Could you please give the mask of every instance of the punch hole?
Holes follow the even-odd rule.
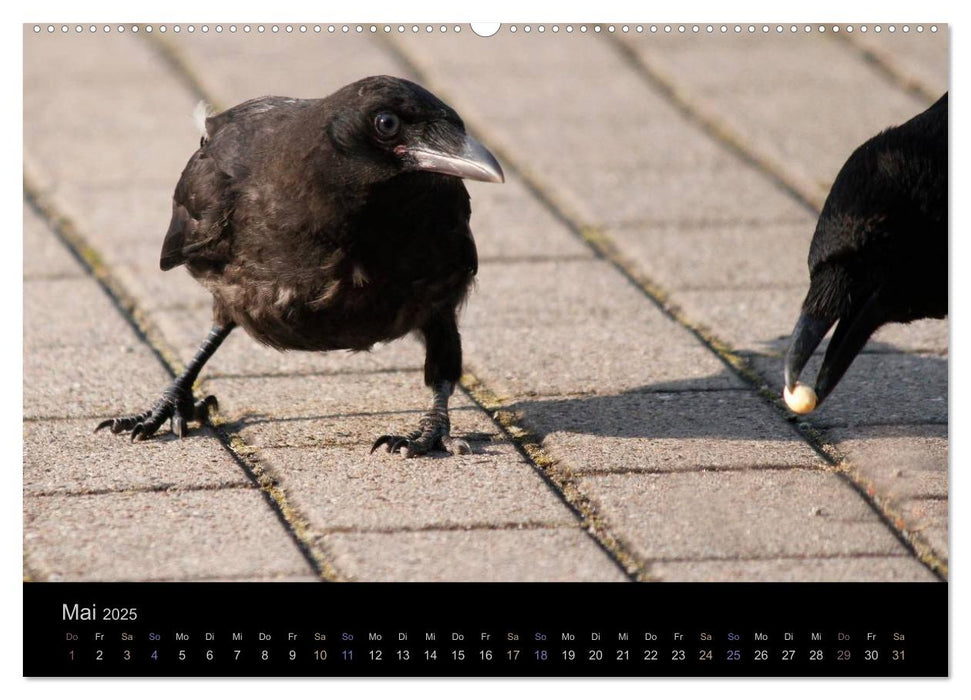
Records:
[[[455,33],[459,33],[461,32],[461,28],[459,25],[455,25],[453,29]]]
[[[697,33],[699,32],[699,28],[697,25],[693,25],[692,27],[692,31],[693,33]]]
[[[568,25],[565,30],[569,33],[571,33],[575,30],[574,29],[572,25]]]
[[[936,33],[938,31],[938,27],[936,25],[932,25],[930,29],[930,30],[932,33]]]
[[[629,33],[629,27],[628,25],[624,25],[622,28],[622,32],[625,33]]]
[[[94,25],[90,25],[89,30],[89,32],[94,33],[97,31],[97,27]],[[164,31],[164,24],[163,27],[159,29],[161,30],[159,31]]]
[[[524,32],[529,33],[531,32],[531,28],[530,25],[526,25],[523,29]]]
[[[509,28],[509,32],[511,33],[515,33],[517,30],[517,26],[515,25],[511,25]]]
[[[292,25],[288,25],[284,28],[287,33],[291,33],[293,32],[293,28]]]
[[[835,33],[837,33],[841,30],[840,29],[838,25],[834,25],[831,30]]]
[[[924,29],[922,25],[918,25],[915,29],[918,33],[922,33],[924,30]]]
[[[273,25],[272,28],[271,27],[273,33],[278,33],[279,31],[279,26],[277,25]]]
[[[587,31],[587,27],[584,25],[583,24],[580,28],[581,33],[586,33]]]
[[[61,30],[62,33],[67,33],[69,30],[70,29],[66,26],[68,25],[62,25]]]
[[[119,33],[123,33],[125,31],[125,27],[123,25],[119,25],[117,28],[117,30]]]
[[[419,28],[418,25],[413,25],[412,27],[412,31],[413,33],[417,33],[419,32]]]
[[[642,25],[638,25],[636,28],[636,32],[639,33],[643,33],[643,27]]]
[[[893,33],[897,32],[896,31],[896,27],[894,25],[890,25],[889,27],[888,25],[888,32]]]
[[[209,31],[209,29],[208,25],[202,25],[201,29],[200,27],[202,33],[208,33]]]
[[[867,30],[868,29],[866,25],[861,25],[860,30],[861,33],[865,33]]]
[[[328,27],[328,33],[334,33],[335,29],[336,28],[332,25],[331,25],[329,26]]]
[[[78,34],[79,33],[83,32],[83,27],[80,25],[76,25],[75,30]]]
[[[138,25],[133,25],[131,28],[132,33],[138,33],[139,29]]]
[[[848,33],[852,33],[854,28],[853,27],[852,25],[847,25],[845,29],[846,32]]]
[[[707,25],[706,28],[706,32],[710,34],[713,32],[713,28],[712,25]]]
[[[907,33],[911,30],[910,29],[908,25],[904,25],[901,30],[905,33]]]
[[[34,25],[33,30],[35,33],[39,33],[41,30],[39,26],[40,25]]]

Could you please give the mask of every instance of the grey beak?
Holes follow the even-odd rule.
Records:
[[[457,147],[451,145],[442,147],[428,143],[420,143],[408,148],[407,152],[412,161],[412,169],[438,173],[467,179],[499,183],[504,182],[504,175],[501,167],[490,151],[472,137],[464,134]]]

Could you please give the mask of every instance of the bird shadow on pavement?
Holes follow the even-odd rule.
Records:
[[[802,440],[789,425],[797,420],[794,414],[784,415],[748,384],[734,389],[699,389],[697,378],[655,385],[647,385],[617,394],[538,398],[519,401],[505,407],[521,416],[523,424],[541,439],[554,432],[625,438],[668,438],[779,441]],[[801,418],[818,428],[851,428],[859,426],[893,425],[898,435],[924,435],[928,424],[948,424],[948,361],[946,356],[902,353],[892,346],[876,344],[859,356],[826,402],[814,414]],[[782,397],[783,356],[745,355],[746,362],[759,375],[763,387]],[[819,352],[806,367],[806,376],[814,378],[823,356]],[[712,379],[733,380],[736,375],[727,368]]]

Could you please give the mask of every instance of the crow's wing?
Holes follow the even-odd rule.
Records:
[[[207,119],[200,147],[191,157],[175,189],[171,221],[163,243],[160,260],[161,270],[167,270],[189,261],[207,262],[217,265],[227,262],[231,253],[232,234],[231,219],[239,186],[249,176],[250,164],[270,135],[287,126],[293,115],[311,105],[315,101],[281,97],[264,97],[248,101]]]

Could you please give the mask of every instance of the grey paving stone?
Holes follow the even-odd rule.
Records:
[[[808,275],[804,285],[785,288],[759,289],[680,290],[671,297],[691,322],[702,327],[735,350],[741,352],[784,356],[788,348],[791,333],[799,315],[808,285]],[[901,351],[934,354],[947,354],[949,342],[949,322],[945,319],[926,319],[907,324],[888,324],[878,329],[864,348],[863,353],[895,353]],[[824,353],[828,347],[828,336],[817,349],[816,353]]]
[[[923,90],[942,93],[948,89],[950,72],[949,27],[944,23],[937,25],[937,32],[930,31],[931,24],[923,25],[925,31],[917,32],[913,24],[909,32],[903,32],[901,25],[896,32],[882,31],[878,33],[871,30],[866,32],[856,31],[849,35],[843,35],[854,45],[888,63],[906,83],[920,86]]]
[[[681,562],[654,562],[650,572],[665,581],[722,582],[726,581],[759,582],[871,582],[906,581],[937,582],[937,578],[915,558],[907,556],[867,556],[863,557],[801,558],[757,560],[708,560]]]
[[[401,434],[417,429],[421,411],[343,415],[335,418],[246,416],[227,425],[227,429],[237,433],[252,447],[283,447],[320,448],[337,446],[344,447],[354,446],[365,456],[377,437],[390,432]],[[507,452],[512,448],[507,442],[503,448],[496,444],[505,442],[499,430],[486,413],[474,407],[466,405],[450,409],[452,436],[467,440],[476,453],[489,453],[498,449]]]
[[[128,347],[135,340],[131,328],[105,293],[90,277],[81,278],[25,280],[23,287],[24,297],[24,321],[23,338],[25,350],[30,351],[39,348],[81,347],[98,350],[108,347]]]
[[[842,453],[854,471],[870,482],[879,493],[899,501],[911,498],[933,498],[946,499],[948,492],[948,426],[939,424],[926,425],[892,425],[835,429],[825,431],[826,440]]]
[[[774,34],[656,35],[646,42],[640,37],[619,37],[646,62],[694,99],[703,100],[731,128],[771,152],[787,169],[826,192],[843,163],[856,147],[883,129],[905,121],[928,106],[888,82],[881,73],[848,44],[814,32]]]
[[[213,433],[207,429],[194,430],[182,440],[167,432],[151,440],[133,443],[124,435],[114,435],[106,430],[95,434],[94,429],[98,422],[92,419],[49,421],[25,421],[23,428],[23,486],[25,494],[79,493],[147,489],[155,490],[228,486],[242,486],[250,483],[248,477],[230,456]]]
[[[370,529],[393,530],[403,528],[506,526],[514,524],[576,524],[576,518],[533,469],[508,447],[496,446],[491,452],[450,457],[440,455],[410,460],[378,451],[370,456],[358,446],[309,449],[285,448],[261,450],[261,458],[317,531],[340,529]]]
[[[857,357],[840,382],[821,407],[805,418],[813,424],[822,427],[877,424],[946,423],[948,419],[948,359],[937,355],[869,353]],[[751,363],[766,382],[782,396],[783,359],[771,357],[751,357]],[[810,360],[804,372],[806,381],[816,377],[822,357],[817,355]]]
[[[221,410],[227,418],[235,419],[243,417],[304,418],[321,418],[386,412],[425,411],[431,406],[432,394],[425,385],[420,370],[378,373],[317,376],[270,376],[213,378],[206,381],[205,390],[219,397]],[[469,400],[461,391],[454,393],[450,403],[451,407],[470,406]]]
[[[47,227],[46,223],[25,203],[23,207],[23,273],[24,279],[42,278],[73,277],[84,275],[84,271],[68,250],[61,242]]]
[[[264,578],[308,575],[313,572],[256,489],[240,489],[69,496],[28,497],[24,499],[24,531],[25,567],[42,580],[181,580],[200,578]]]
[[[335,32],[331,35],[325,30],[320,33],[309,31],[304,34],[266,31],[262,34],[224,33],[220,35],[186,34],[168,34],[162,39],[190,66],[194,76],[208,93],[216,96],[223,108],[261,95],[281,95],[304,98],[324,97],[346,84],[369,75],[391,74],[403,76],[401,67],[379,41],[365,34]]]
[[[580,488],[599,504],[599,511],[622,537],[645,559],[682,559],[803,557],[902,554],[905,550],[865,501],[839,477],[829,472],[795,469],[771,470],[616,474],[581,478]]]
[[[673,392],[651,392],[604,396],[538,400],[516,404],[510,408],[523,413],[523,424],[543,438],[543,445],[552,456],[563,460],[577,471],[604,470],[621,472],[636,471],[668,471],[703,468],[739,468],[791,466],[810,466],[821,463],[818,457],[801,438],[753,393],[740,391]]]
[[[203,374],[210,377],[223,376],[285,375],[318,373],[323,374],[373,372],[396,370],[418,370],[423,367],[425,355],[424,346],[414,337],[408,336],[386,344],[378,344],[369,352],[332,351],[326,352],[279,351],[260,344],[247,335],[245,330],[238,328],[224,342],[206,365]],[[207,306],[188,309],[176,309],[160,310],[153,314],[153,318],[168,342],[173,345],[183,362],[189,362],[208,333],[211,326],[211,309]],[[317,382],[325,380],[317,378],[306,380]]]
[[[634,227],[612,228],[608,234],[625,255],[632,258],[652,280],[667,290],[710,290],[714,296],[726,289],[745,289],[802,285],[808,287],[809,278],[805,259],[815,222],[809,216],[797,222],[776,222],[765,224],[746,222],[727,225],[710,225],[695,227],[673,224],[646,224]],[[766,296],[770,297],[774,291],[766,290]]]
[[[111,269],[114,277],[138,301],[139,307],[147,312],[172,309],[191,309],[196,311],[203,310],[199,317],[205,328],[211,319],[212,297],[207,290],[192,279],[186,270],[182,267],[165,272],[158,269],[157,258],[161,243],[153,241],[143,245],[147,253],[151,251],[151,257],[142,256],[137,265],[121,264],[113,264]]]
[[[933,550],[947,562],[949,555],[948,502],[944,499],[916,499],[902,503],[902,509],[908,521],[928,542]]]
[[[626,581],[624,574],[584,532],[575,528],[550,529],[445,531],[437,530],[395,533],[345,533],[329,535],[323,539],[341,571],[354,579],[385,581],[563,581]]]
[[[600,260],[559,260],[553,261],[504,262],[481,264],[476,286],[462,314],[461,328],[468,331],[482,327],[500,327],[533,328],[543,331],[549,326],[578,326],[586,324],[599,324],[613,328],[632,325],[647,326],[655,334],[678,346],[697,344],[696,339],[664,315],[642,291],[622,276],[610,263]]]
[[[594,37],[538,35],[521,37],[502,32],[486,42],[459,35],[426,37],[394,36],[393,40],[427,75],[434,91],[440,91],[461,106],[466,119],[543,183],[572,215],[588,224],[619,224],[640,221],[718,221],[749,220],[756,216],[779,220],[801,215],[801,207],[770,185],[766,179],[707,138],[644,81],[609,43]],[[557,78],[568,75],[572,89],[563,91]],[[494,94],[505,95],[503,101],[486,98]]]
[[[120,339],[113,345],[102,347],[80,347],[38,348],[24,355],[24,418],[103,417],[142,411],[151,407],[171,380],[153,355],[142,344],[134,344],[132,336]]]
[[[740,388],[742,384],[716,357],[701,346],[681,345],[662,335],[655,334],[649,326],[609,324],[583,323],[574,325],[543,328],[509,328],[469,329],[463,334],[466,367],[489,386],[491,390],[507,399],[557,395],[594,394],[610,395],[633,390],[667,391]]]
[[[25,120],[24,138],[25,150],[34,160],[44,165],[59,188],[66,182],[117,187],[120,199],[134,192],[133,184],[166,184],[168,197],[198,135],[190,118],[196,100],[139,37],[114,32],[106,34],[35,35],[31,32],[24,40],[24,110],[32,118]],[[129,220],[115,224],[138,230],[143,222]],[[169,206],[167,198],[160,205]]]

